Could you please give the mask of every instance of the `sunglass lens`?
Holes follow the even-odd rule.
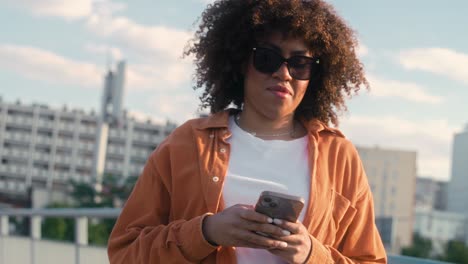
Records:
[[[280,55],[277,54],[273,51],[271,51],[267,49],[262,49],[258,48],[254,53],[254,59],[253,63],[255,68],[259,71],[265,73],[272,73],[278,70],[282,63],[282,59]]]
[[[310,74],[312,73],[312,69],[314,66],[311,62],[310,58],[308,58],[300,56],[296,56],[289,59],[290,72],[291,76],[297,79],[304,80],[306,80],[310,78]]]

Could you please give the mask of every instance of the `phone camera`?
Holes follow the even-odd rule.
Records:
[[[264,202],[269,203],[273,200],[269,197],[265,197],[263,200]]]
[[[268,205],[271,205],[269,206],[273,208],[277,207],[277,203],[273,202],[272,202]]]

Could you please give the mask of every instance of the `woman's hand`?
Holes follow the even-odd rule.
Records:
[[[274,224],[279,227],[290,232],[292,235],[280,237],[280,239],[288,244],[287,248],[282,248],[270,249],[269,252],[280,257],[285,261],[289,263],[305,263],[310,255],[312,251],[312,242],[310,238],[309,233],[305,226],[299,221],[295,223],[277,219],[274,219]]]
[[[290,234],[281,228],[272,224],[272,219],[262,214],[255,212],[253,206],[247,205],[242,205],[238,204],[225,209],[221,212],[205,218],[203,224],[203,233],[207,241],[223,246],[248,247],[252,248],[273,249],[287,248],[288,246],[286,242],[279,240],[282,237]],[[269,235],[273,237],[278,237],[278,239],[270,238],[260,235],[254,232],[261,232]]]

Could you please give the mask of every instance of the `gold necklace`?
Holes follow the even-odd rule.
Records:
[[[259,134],[255,132],[251,131],[247,131],[247,130],[241,127],[240,122],[240,115],[238,114],[236,114],[234,120],[237,126],[246,132],[256,137],[279,137],[288,135],[292,137],[293,138],[295,134],[295,127],[294,122],[292,129],[287,132],[282,133],[266,134]]]

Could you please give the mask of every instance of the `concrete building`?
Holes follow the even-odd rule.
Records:
[[[166,136],[175,128],[175,123],[157,124],[149,121],[145,122],[138,121],[130,117],[122,110],[121,101],[122,92],[124,64],[119,64],[118,73],[109,72],[106,78],[106,87],[103,98],[103,112],[99,114],[89,111],[63,108],[59,109],[53,109],[47,106],[35,104],[26,105],[19,102],[13,103],[3,102],[0,97],[0,193],[4,195],[26,195],[30,188],[41,189],[53,196],[55,190],[59,192],[66,189],[70,179],[80,182],[96,183],[103,174],[110,174],[125,177],[139,175],[149,155]],[[111,92],[116,83],[118,88],[118,92]]]
[[[429,178],[418,177],[416,181],[415,207],[417,209],[433,211],[431,210],[445,211],[447,207],[447,187],[448,183],[445,181],[440,181]]]
[[[402,247],[408,246],[412,244],[412,240],[414,213],[414,205],[416,174],[416,152],[384,149],[377,147],[371,148],[361,147],[357,147],[358,151],[363,163],[373,193],[376,221],[389,253],[399,254]]]
[[[451,177],[450,181],[448,185],[448,199],[447,203],[448,211],[460,213],[468,215],[468,145],[468,124],[461,133],[455,134],[453,143],[452,156],[452,160]]]
[[[451,240],[457,240],[468,244],[468,217],[464,214],[442,211],[428,210],[424,208],[417,208],[415,212],[414,231],[425,238],[431,239],[433,251],[432,253],[434,256],[444,254],[446,243]]]

